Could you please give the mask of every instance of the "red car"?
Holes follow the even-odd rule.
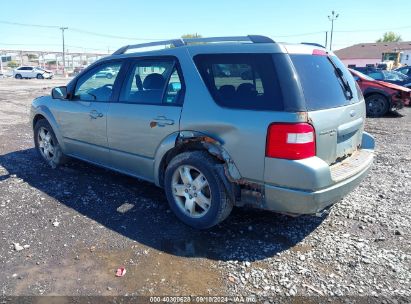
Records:
[[[349,69],[360,88],[363,94],[365,99],[367,116],[372,117],[379,117],[384,116],[387,112],[399,109],[407,105],[410,105],[411,99],[411,89],[391,83],[376,80],[362,73],[352,69]]]

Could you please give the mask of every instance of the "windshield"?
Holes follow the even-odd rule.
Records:
[[[299,78],[303,90],[307,108],[309,110],[315,110],[338,107],[350,104],[354,101],[358,101],[358,96],[355,81],[347,69],[336,56],[323,56],[300,54],[290,55],[290,56]]]
[[[383,74],[384,72],[385,79],[389,80],[398,81],[404,81],[408,79],[409,77],[399,72],[395,71],[384,71]]]
[[[376,80],[366,75],[365,74],[358,71],[354,71],[356,72],[352,72],[353,75],[358,76],[361,78],[362,78],[369,81],[374,81]]]

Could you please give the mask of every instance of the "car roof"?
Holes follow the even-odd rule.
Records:
[[[205,54],[244,53],[279,53],[302,54],[313,54],[313,51],[319,49],[325,52],[327,50],[322,46],[315,43],[280,43],[272,41],[270,38],[262,36],[254,36],[253,35],[240,37],[220,37],[192,39],[179,39],[140,44],[138,45],[124,46],[111,55],[98,61],[103,61],[113,59],[152,56],[177,56],[182,53],[188,53],[192,56],[199,54]],[[332,51],[327,51],[328,55],[333,55]],[[177,46],[168,47],[165,45],[173,45],[174,44]],[[231,39],[236,41],[230,41]]]

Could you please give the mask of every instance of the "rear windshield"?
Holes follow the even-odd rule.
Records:
[[[343,64],[337,57],[320,56],[314,55],[296,54],[290,56],[299,78],[303,91],[306,103],[307,110],[316,110],[343,106],[358,101],[358,95],[355,81],[352,76]],[[339,77],[336,68],[339,68],[343,73],[342,77]],[[343,82],[345,82],[349,85],[350,89],[345,88]],[[350,90],[352,92],[346,92]]]
[[[282,94],[275,70],[272,55],[268,54],[202,54],[194,57],[194,60],[203,80],[215,101],[220,105],[224,107],[240,109],[263,110],[276,111],[283,110],[283,105]]]

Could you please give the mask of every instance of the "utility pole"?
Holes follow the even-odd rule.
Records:
[[[327,48],[328,40],[328,31],[326,31],[325,34],[325,48]]]
[[[331,28],[330,45],[330,50],[332,50],[333,31],[333,26],[334,22],[339,16],[339,14],[336,14],[335,11],[332,11],[332,14],[328,16],[328,18],[331,22]]]
[[[65,48],[64,31],[69,28],[67,27],[60,27],[60,29],[62,32],[62,42],[63,50],[62,54],[63,68],[63,77],[65,74]],[[57,67],[58,69],[58,66]]]
[[[2,54],[3,54],[0,50],[0,74],[3,74],[3,59]]]

